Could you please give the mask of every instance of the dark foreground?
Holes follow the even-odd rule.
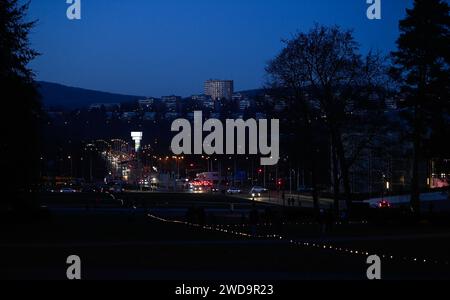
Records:
[[[254,205],[245,201],[214,196],[189,196],[175,194],[161,196],[141,195],[139,199],[126,200],[124,206],[112,200],[97,199],[88,203],[76,202],[74,198],[61,202],[50,198],[46,200],[49,209],[38,219],[26,216],[17,217],[15,222],[7,220],[2,224],[0,268],[0,279],[66,279],[66,257],[77,254],[82,260],[82,279],[212,280],[241,280],[366,279],[368,254],[378,254],[382,259],[382,275],[384,279],[450,279],[450,268],[448,264],[450,253],[450,230],[445,226],[437,226],[426,224],[407,226],[358,222],[348,225],[335,225],[325,233],[320,226],[305,219],[284,224],[269,224],[261,220],[258,226],[247,225],[246,217]],[[205,226],[172,222],[177,219],[186,221],[186,210],[192,207],[194,199],[206,209]],[[257,209],[262,215],[268,208],[275,211],[276,207],[258,204]],[[230,202],[235,203],[234,211],[230,211]]]

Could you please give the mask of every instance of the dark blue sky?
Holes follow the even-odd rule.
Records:
[[[204,80],[211,78],[234,79],[237,90],[260,88],[264,82],[264,69],[266,62],[277,54],[282,46],[281,39],[290,37],[293,33],[310,29],[315,22],[323,24],[338,24],[345,28],[352,28],[363,49],[376,48],[387,52],[394,48],[398,32],[398,21],[404,17],[406,8],[412,6],[412,0],[382,0],[382,21],[371,21],[366,18],[367,0],[127,0],[82,0],[82,21],[69,21],[66,17],[66,0],[32,0],[30,17],[39,19],[38,25],[34,30],[32,37],[33,46],[43,54],[31,64],[37,75],[37,79],[86,88],[121,93],[154,96],[173,94],[185,96],[202,92]]]

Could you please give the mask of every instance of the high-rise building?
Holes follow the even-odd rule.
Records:
[[[234,89],[234,82],[231,80],[209,80],[205,82],[205,95],[209,96],[214,100],[220,100],[222,99],[231,100],[233,95]]]

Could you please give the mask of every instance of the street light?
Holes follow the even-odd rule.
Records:
[[[72,179],[73,175],[73,165],[72,156],[68,155],[70,156],[67,157],[70,162],[70,176]]]

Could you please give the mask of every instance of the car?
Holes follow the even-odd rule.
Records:
[[[254,187],[250,190],[250,195],[253,197],[261,197],[263,193],[264,193],[268,190],[262,187],[256,186]]]
[[[392,207],[391,203],[387,200],[381,200],[378,204],[378,208],[385,209],[391,208]]]
[[[75,189],[71,188],[62,188],[60,191],[60,193],[76,193],[77,191]]]
[[[214,193],[219,193],[220,192],[219,188],[215,187],[213,187],[212,189],[211,187],[211,192]]]
[[[203,192],[204,188],[203,190],[203,187],[199,186],[194,186],[192,189],[192,191],[198,193]]]
[[[44,192],[49,193],[55,193],[60,192],[60,190],[56,188],[46,188],[45,187]]]
[[[109,191],[111,193],[123,193],[123,189],[122,186],[118,185],[115,185],[111,187],[110,186]]]
[[[228,189],[227,192],[229,194],[240,194],[242,191],[238,188],[232,187]]]
[[[82,193],[98,193],[99,191],[96,187],[95,185],[85,185],[82,189]]]
[[[304,186],[301,186],[298,188],[298,192],[301,193],[310,193],[314,191],[315,190],[311,187]]]

